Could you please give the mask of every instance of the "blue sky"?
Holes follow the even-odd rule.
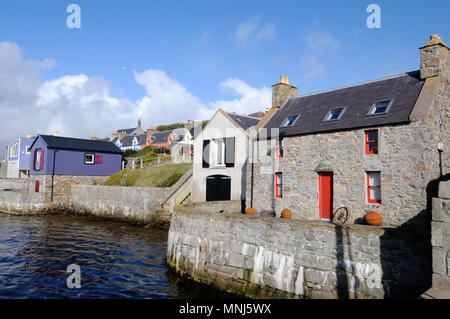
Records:
[[[0,93],[7,94],[12,90],[16,91],[11,98],[0,100],[0,110],[8,110],[0,122],[0,127],[7,128],[8,134],[45,133],[55,129],[62,130],[64,135],[86,137],[94,134],[104,136],[117,126],[133,126],[140,115],[145,127],[197,117],[207,117],[217,107],[229,108],[233,111],[249,112],[269,107],[268,91],[281,75],[287,75],[302,94],[418,69],[420,60],[419,49],[433,33],[438,33],[445,42],[450,43],[449,1],[295,1],[196,1],[102,1],[98,0],[46,1],[15,1],[0,2],[0,42],[3,46],[0,57],[11,81],[3,85],[0,77]],[[381,7],[381,29],[370,29],[366,26],[367,6],[373,2]],[[66,7],[73,2],[81,7],[81,29],[68,29]],[[12,130],[8,123],[23,112],[30,115],[29,121]],[[35,112],[39,112],[42,118],[37,125]],[[178,99],[170,101],[177,94]],[[7,62],[9,58],[17,62]]]

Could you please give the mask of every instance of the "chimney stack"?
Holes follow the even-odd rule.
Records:
[[[53,135],[56,136],[61,136],[61,132],[59,131],[54,131]]]
[[[441,75],[445,76],[446,78],[450,79],[450,69],[448,64],[449,56],[449,49],[446,43],[443,42],[441,38],[436,34],[430,35],[430,40],[426,42],[425,46],[420,48],[421,52],[421,64],[420,68],[421,74],[421,78],[424,79]]]
[[[298,88],[294,86],[289,84],[290,81],[288,76],[281,76],[280,79],[280,83],[278,83],[272,86],[272,107],[275,108],[280,108],[286,103],[288,99],[292,97],[297,96],[298,92]]]

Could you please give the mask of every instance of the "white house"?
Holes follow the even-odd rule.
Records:
[[[245,200],[247,153],[249,139],[249,133],[258,123],[261,120],[258,118],[226,112],[221,109],[219,109],[200,133],[195,139],[194,144],[194,156],[193,175],[192,198],[193,202],[215,201],[226,200]]]

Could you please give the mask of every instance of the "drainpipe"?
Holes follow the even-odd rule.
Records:
[[[443,167],[442,158],[442,154],[444,150],[444,146],[443,143],[439,143],[438,145],[439,159],[440,175],[441,178],[443,175]]]
[[[54,185],[55,162],[57,148],[55,148],[54,151],[52,172],[52,179],[51,196],[51,202],[53,202]]]
[[[254,150],[255,144],[253,139],[251,139],[252,147],[252,153],[251,170],[251,200],[250,207],[254,208],[253,203],[253,199],[254,179],[254,163],[255,159],[254,154],[255,151]]]

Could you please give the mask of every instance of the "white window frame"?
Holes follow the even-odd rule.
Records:
[[[225,138],[221,138],[219,139],[215,139],[215,147],[216,155],[215,153],[216,165],[218,167],[225,167]],[[221,154],[219,152],[219,146],[221,149]],[[221,155],[221,158],[219,160],[219,155]]]
[[[12,157],[17,157],[18,155],[18,143],[16,143],[12,145],[9,150],[10,152],[9,156]]]
[[[25,153],[27,154],[31,154],[31,150],[30,146],[26,146]]]
[[[294,125],[300,116],[301,115],[289,115],[289,116],[285,118],[285,119],[282,123],[281,128],[285,128],[294,126]],[[286,124],[288,123],[290,118],[293,118],[291,117],[295,117],[293,122],[289,125]]]
[[[374,102],[370,108],[368,113],[367,116],[376,116],[386,114],[389,112],[392,105],[394,101],[392,98],[392,100],[386,99],[387,100],[383,100],[375,102]],[[387,106],[385,111],[381,113],[374,113],[376,109],[376,105],[378,104],[385,103],[388,102],[388,106]]]
[[[93,165],[95,162],[95,154],[89,153],[85,153],[84,159],[84,163],[86,164]],[[92,163],[91,161],[87,161],[87,156],[92,156]]]
[[[322,122],[332,122],[339,121],[342,117],[346,110],[346,107],[335,107],[337,108],[330,109],[324,118]],[[341,111],[339,115],[336,119],[331,119],[332,113],[333,112],[338,110],[342,110]]]
[[[39,171],[40,170],[41,156],[41,149],[36,149],[35,154],[35,162],[34,169],[35,171]]]

